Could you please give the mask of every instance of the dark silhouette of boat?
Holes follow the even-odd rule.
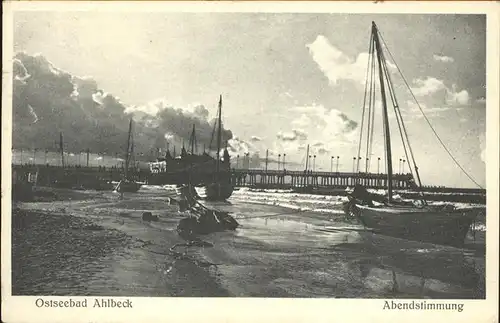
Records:
[[[216,133],[217,137],[216,157],[211,156],[204,148],[203,154],[198,154],[196,150],[197,146],[196,131],[194,123],[189,143],[190,152],[183,145],[180,153],[177,157],[174,148],[172,157],[168,148],[164,156],[156,158],[157,160],[149,163],[150,169],[150,174],[146,182],[151,185],[164,185],[168,184],[183,185],[190,184],[197,187],[200,194],[203,198],[218,200],[228,198],[232,193],[232,189],[230,173],[230,157],[226,147],[223,152],[223,158],[221,161],[220,154],[222,147],[222,128],[221,115],[222,98],[220,98],[218,116],[214,125],[212,136],[212,141]]]
[[[230,156],[226,147],[222,150],[222,96],[220,96],[218,108],[218,113],[212,134],[212,140],[215,133],[216,135],[216,152],[215,157],[210,156],[206,151],[199,155],[196,152],[196,130],[194,124],[189,142],[190,146],[189,153],[183,145],[179,156],[175,156],[171,156],[168,148],[164,158],[158,158],[157,161],[150,163],[150,169],[151,173],[148,179],[148,184],[155,185],[163,185],[168,184],[185,185],[189,184],[196,188],[196,194],[197,198],[213,201],[222,201],[228,199],[232,194],[234,189],[231,179]]]
[[[212,209],[208,208],[199,202],[197,194],[193,186],[189,184],[178,187],[177,192],[179,199],[179,211],[188,211],[189,216],[180,220],[177,229],[178,233],[186,240],[191,240],[195,239],[196,235],[201,235],[229,230],[231,231],[236,229],[240,224],[227,212]]]
[[[218,107],[217,130],[217,144],[215,172],[212,181],[206,183],[199,188],[199,196],[211,201],[223,201],[229,198],[233,194],[234,187],[231,181],[231,177],[229,172],[221,172],[221,165],[225,165],[227,169],[230,167],[230,157],[226,146],[223,153],[223,160],[221,160],[220,152],[222,148],[221,136],[222,128],[222,95],[220,95]]]
[[[12,201],[32,201],[34,197],[33,189],[34,187],[34,183],[32,178],[37,176],[37,174],[33,174],[28,172],[19,172],[13,169],[12,172],[12,191],[11,195]]]
[[[130,173],[130,162],[134,155],[133,152],[133,147],[132,124],[132,120],[131,118],[129,125],[128,135],[124,169],[124,175],[122,180],[118,184],[115,188],[115,191],[121,193],[127,192],[134,193],[138,191],[141,188],[142,184],[137,182],[131,178]]]
[[[372,86],[376,77],[376,66],[378,66],[379,84],[377,85],[381,92],[383,124],[385,141],[385,148],[387,168],[387,196],[382,196],[370,193],[361,185],[356,185],[353,191],[348,194],[349,201],[345,206],[346,213],[356,218],[366,227],[379,234],[412,240],[457,247],[462,247],[468,231],[479,213],[485,212],[485,207],[463,207],[459,208],[452,205],[428,205],[422,193],[420,202],[396,202],[393,197],[393,179],[391,141],[386,94],[386,86],[393,104],[406,155],[411,172],[415,172],[418,188],[422,187],[418,170],[398,104],[380,40],[381,36],[375,23],[373,21],[370,43],[369,69],[367,74],[365,100],[363,111],[363,120],[365,114],[366,98],[369,98],[368,105],[367,124],[368,131],[373,125],[373,120],[375,104],[374,96],[376,86]],[[367,160],[370,153],[369,148],[370,132],[367,131]],[[360,137],[358,156],[360,153],[362,142]],[[357,167],[359,172],[359,158]],[[367,77],[371,77],[370,82]]]

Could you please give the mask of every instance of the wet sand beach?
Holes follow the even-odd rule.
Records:
[[[168,251],[174,244],[186,242],[177,235],[176,226],[182,216],[175,206],[168,205],[167,198],[174,193],[158,188],[145,188],[136,194],[125,194],[122,201],[116,193],[103,192],[56,190],[57,199],[17,204],[18,209],[13,216],[25,220],[14,220],[12,236],[13,295],[85,295],[108,296],[204,296],[378,298],[484,298],[484,232],[477,234],[475,241],[470,240],[464,249],[460,249],[413,242],[370,234],[357,224],[345,220],[341,212],[324,213],[300,211],[273,205],[262,205],[242,202],[237,199],[209,205],[215,209],[230,211],[241,225],[235,232],[222,232],[200,237],[214,247],[180,247],[175,250],[186,253],[181,258]],[[141,216],[147,210],[160,217],[158,222],[143,222]]]
[[[118,200],[118,195],[113,193],[85,192],[71,192],[64,190],[56,190],[59,196],[72,196],[73,200],[25,203],[18,204],[19,210],[14,216],[24,216],[22,225],[14,225],[12,237],[12,267],[13,295],[44,295],[155,296],[227,296],[227,292],[217,285],[205,270],[189,259],[177,262],[169,252],[169,248],[176,243],[184,242],[177,235],[175,230],[179,217],[176,207],[165,206],[165,201],[160,202],[130,199]],[[149,223],[141,221],[142,208],[159,214],[158,209],[162,209],[162,216],[159,222]],[[171,273],[174,266],[177,270],[176,274]]]

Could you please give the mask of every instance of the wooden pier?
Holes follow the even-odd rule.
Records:
[[[341,172],[323,172],[255,169],[233,169],[229,172],[223,172],[219,175],[230,179],[235,187],[249,187],[267,189],[296,189],[300,192],[302,188],[315,188],[328,191],[333,190],[342,190],[348,187],[353,187],[357,182],[369,188],[380,189],[385,189],[387,179],[386,174]],[[63,167],[59,166],[24,164],[22,165],[12,165],[13,174],[13,181],[31,182],[39,186],[52,186],[57,183],[64,184],[74,187],[87,186],[99,181],[119,181],[123,174],[123,167],[95,167],[71,166]],[[152,184],[184,184],[189,176],[187,173],[173,173],[153,174],[146,170],[131,169],[131,173],[136,180]],[[486,193],[484,189],[437,187],[423,186],[421,190],[431,193],[478,194],[484,197]],[[412,174],[393,174],[393,186],[397,189],[402,190],[415,188]],[[212,178],[214,174],[201,171],[191,174],[191,180],[195,183],[201,183]]]
[[[123,173],[123,169],[119,167],[95,167],[73,166],[66,166],[66,167],[47,165],[42,165],[24,164],[22,165],[12,165],[12,170],[18,177],[27,174],[36,174],[36,185],[41,186],[51,186],[55,184],[62,184],[74,187],[89,185],[101,181],[119,181],[122,177]],[[132,174],[139,179],[145,180],[147,176],[147,172],[138,172],[135,170],[131,170]]]
[[[291,171],[285,170],[272,170],[248,169],[243,170],[235,168],[232,172],[233,185],[245,187],[276,188],[281,188],[285,189],[299,187],[319,187],[342,188],[351,187],[358,183],[369,188],[383,188],[387,187],[387,174],[366,173],[336,172]],[[414,188],[414,180],[412,174],[394,174],[393,179],[393,187],[399,189],[405,189]]]
[[[285,189],[297,187],[318,187],[341,188],[351,187],[357,183],[369,188],[382,188],[386,187],[387,178],[385,174],[341,172],[323,172],[301,171],[275,170],[251,169],[232,169],[229,175],[226,171],[221,175],[230,177],[234,186],[245,187],[276,188],[281,188]],[[119,181],[123,173],[123,169],[119,167],[91,167],[75,166],[67,167],[25,164],[11,166],[19,173],[37,173],[39,185],[49,184],[55,180],[73,181],[75,185],[90,178],[99,178],[104,180]],[[173,182],[164,184],[174,184],[182,182],[188,178],[188,174],[180,173],[151,174],[151,172],[132,170],[138,180],[148,182],[148,179],[155,184],[163,184],[150,179],[154,177],[161,177],[161,181]],[[401,189],[412,188],[413,178],[411,174],[394,174],[393,187]],[[191,174],[191,181],[196,182],[201,182],[213,176],[205,172],[200,171]]]

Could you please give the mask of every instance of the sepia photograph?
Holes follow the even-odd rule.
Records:
[[[11,296],[34,296],[31,306],[36,309],[54,307],[133,307],[131,297],[194,298],[256,298],[381,299],[380,310],[401,309],[394,301],[404,299],[409,310],[464,311],[463,300],[487,300],[487,280],[486,233],[498,241],[498,229],[486,224],[499,213],[486,207],[488,178],[486,165],[488,21],[487,13],[401,13],[258,10],[220,10],[222,3],[209,10],[124,10],[72,9],[12,10],[12,47],[3,59],[10,73],[2,81],[11,83],[9,112],[9,144],[2,148],[2,174],[9,174],[9,196],[2,180],[2,215],[7,216],[9,247]],[[67,305],[44,296],[65,296]],[[498,146],[488,144],[488,152],[498,154]],[[9,213],[4,212],[4,200],[9,198]]]

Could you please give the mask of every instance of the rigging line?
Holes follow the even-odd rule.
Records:
[[[410,153],[410,157],[412,157],[413,163],[415,168],[417,167],[416,164],[411,147],[409,139],[404,123],[399,105],[397,101],[397,98],[395,94],[394,87],[390,73],[386,64],[385,67],[385,73],[388,80],[388,85],[395,112],[397,122],[405,154],[405,156],[408,161],[410,172],[413,176],[413,172],[408,154],[409,149]],[[406,146],[408,146],[408,150],[407,149]]]
[[[374,64],[374,60],[372,60],[370,68],[370,90],[368,106],[369,106],[368,114],[367,118],[368,122],[367,133],[367,140],[366,147],[365,158],[368,158],[369,152],[369,147],[370,136],[372,135],[372,131],[370,130],[372,126],[371,123],[371,116],[373,109],[374,108],[372,103],[374,94],[373,93],[373,84]],[[367,163],[365,166],[365,172],[367,169]],[[371,51],[368,55],[372,55]]]
[[[356,156],[357,163],[356,166],[356,173],[359,173],[359,157],[361,150],[363,133],[364,119],[366,107],[367,88],[368,86],[368,76],[370,63],[370,59],[374,59],[369,54],[367,65],[367,69],[365,79],[365,86],[363,102],[363,108],[361,122],[360,133],[360,137],[358,147],[358,152]],[[370,53],[371,53],[373,45],[373,32],[370,37],[369,52]],[[356,178],[356,183],[358,183],[359,177],[358,175]]]
[[[406,138],[406,142],[404,136],[401,124],[403,121],[399,108],[395,94],[394,88],[392,82],[390,78],[390,73],[388,69],[386,63],[384,66],[384,72],[388,80],[388,88],[391,99],[394,109],[397,123],[404,150],[405,155],[408,161],[410,160],[408,157],[408,151],[406,145],[409,144],[408,138]],[[410,163],[409,164],[410,173],[414,174]]]
[[[305,168],[305,162],[307,157],[303,156],[300,162],[301,165],[304,164],[304,170]]]
[[[371,166],[371,159],[373,152],[374,133],[375,125],[375,109],[376,109],[375,105],[375,101],[374,101],[373,105],[371,120],[372,118],[372,130],[370,142],[369,149],[369,153],[370,161],[369,165]]]
[[[384,140],[384,151],[386,159],[385,163],[384,164],[385,169],[385,173],[388,174],[389,166],[388,168],[387,151],[388,150],[387,143],[387,138],[386,140],[387,135],[385,130],[384,129],[385,122],[384,119],[383,112],[381,113],[382,123],[382,129]],[[380,71],[377,72],[380,73]],[[381,87],[383,86],[381,85],[380,85]],[[380,108],[383,109],[383,107]],[[379,82],[380,84],[380,81]]]
[[[375,137],[374,136],[374,118],[376,107],[376,97],[377,89],[376,84],[377,86],[376,79],[376,63],[377,62],[373,61],[372,68],[372,90],[371,88],[372,94],[372,102],[371,100],[372,108],[372,125],[371,138]],[[372,147],[370,147],[370,154],[371,156]],[[374,56],[374,52],[372,55]],[[369,145],[372,146],[372,144]]]
[[[395,107],[395,112],[398,112],[401,123],[408,147],[411,156],[418,182],[417,182],[421,189],[421,182],[420,177],[416,163],[415,157],[410,143],[408,134],[399,106],[397,99],[394,93],[394,88],[392,87],[394,97]],[[387,51],[389,52],[390,56],[397,68],[404,80],[404,77],[401,72],[392,55],[380,32],[379,34]],[[390,74],[387,69],[388,80],[392,83],[392,79]],[[406,159],[407,158],[410,166],[410,162],[407,154],[405,150]]]
[[[398,115],[399,109],[397,99],[395,95],[394,87],[391,79],[389,70],[388,70],[386,62],[385,64],[384,62],[383,67],[384,73],[386,77],[387,81],[388,90],[394,109],[398,126],[406,158],[409,160],[407,151],[406,144],[410,144],[405,142],[405,140],[401,126],[401,125],[402,120],[400,112]],[[385,58],[383,54],[382,55],[382,56],[385,61]],[[410,166],[410,172],[411,170],[411,164]],[[408,141],[408,138],[405,139]]]
[[[412,159],[415,171],[416,177],[416,182],[418,185],[418,190],[422,199],[424,203],[426,203],[422,189],[422,185],[419,174],[412,148],[411,147],[408,134],[402,117],[401,110],[397,101],[397,98],[395,94],[394,87],[391,76],[386,63],[385,64],[385,73],[387,77],[391,99],[393,103],[396,116],[404,150],[405,154],[411,174],[414,175],[406,147],[407,144],[410,155]],[[387,46],[384,42],[384,44],[387,50],[388,50]],[[400,130],[402,126],[403,131]],[[385,61],[385,57],[383,56],[383,57]],[[404,142],[406,138],[406,143]]]
[[[372,69],[370,71],[370,92],[368,106],[368,112],[367,119],[368,123],[367,130],[367,138],[366,147],[365,160],[368,160],[369,150],[369,145],[372,132],[371,116],[373,107],[372,106],[372,86],[373,66],[373,61],[375,60],[372,60],[371,65],[372,65]],[[368,163],[366,163],[365,166],[365,172],[369,171],[368,170]],[[369,58],[372,57],[370,51]]]
[[[375,123],[375,119],[376,99],[376,84],[377,83],[373,82],[373,98],[372,105],[373,103],[371,120],[372,126],[370,139],[369,152],[369,157],[371,158],[373,148],[374,133]],[[372,79],[375,78],[375,62],[373,62],[372,67],[373,65],[372,74]],[[370,161],[371,163],[371,159],[370,158]]]
[[[212,147],[212,143],[213,141],[216,128],[217,123],[217,119],[218,115],[216,115],[216,120],[215,118],[214,124],[211,135],[211,137],[209,145],[209,151],[211,151]]]
[[[395,60],[392,54],[388,48],[382,35],[379,33],[384,44],[392,60],[396,66],[404,82],[417,105],[424,118],[442,146],[454,162],[470,180],[480,188],[483,189],[483,187],[461,166],[456,159],[451,153],[439,136],[425,114],[422,109],[419,103],[409,85],[407,81]]]

